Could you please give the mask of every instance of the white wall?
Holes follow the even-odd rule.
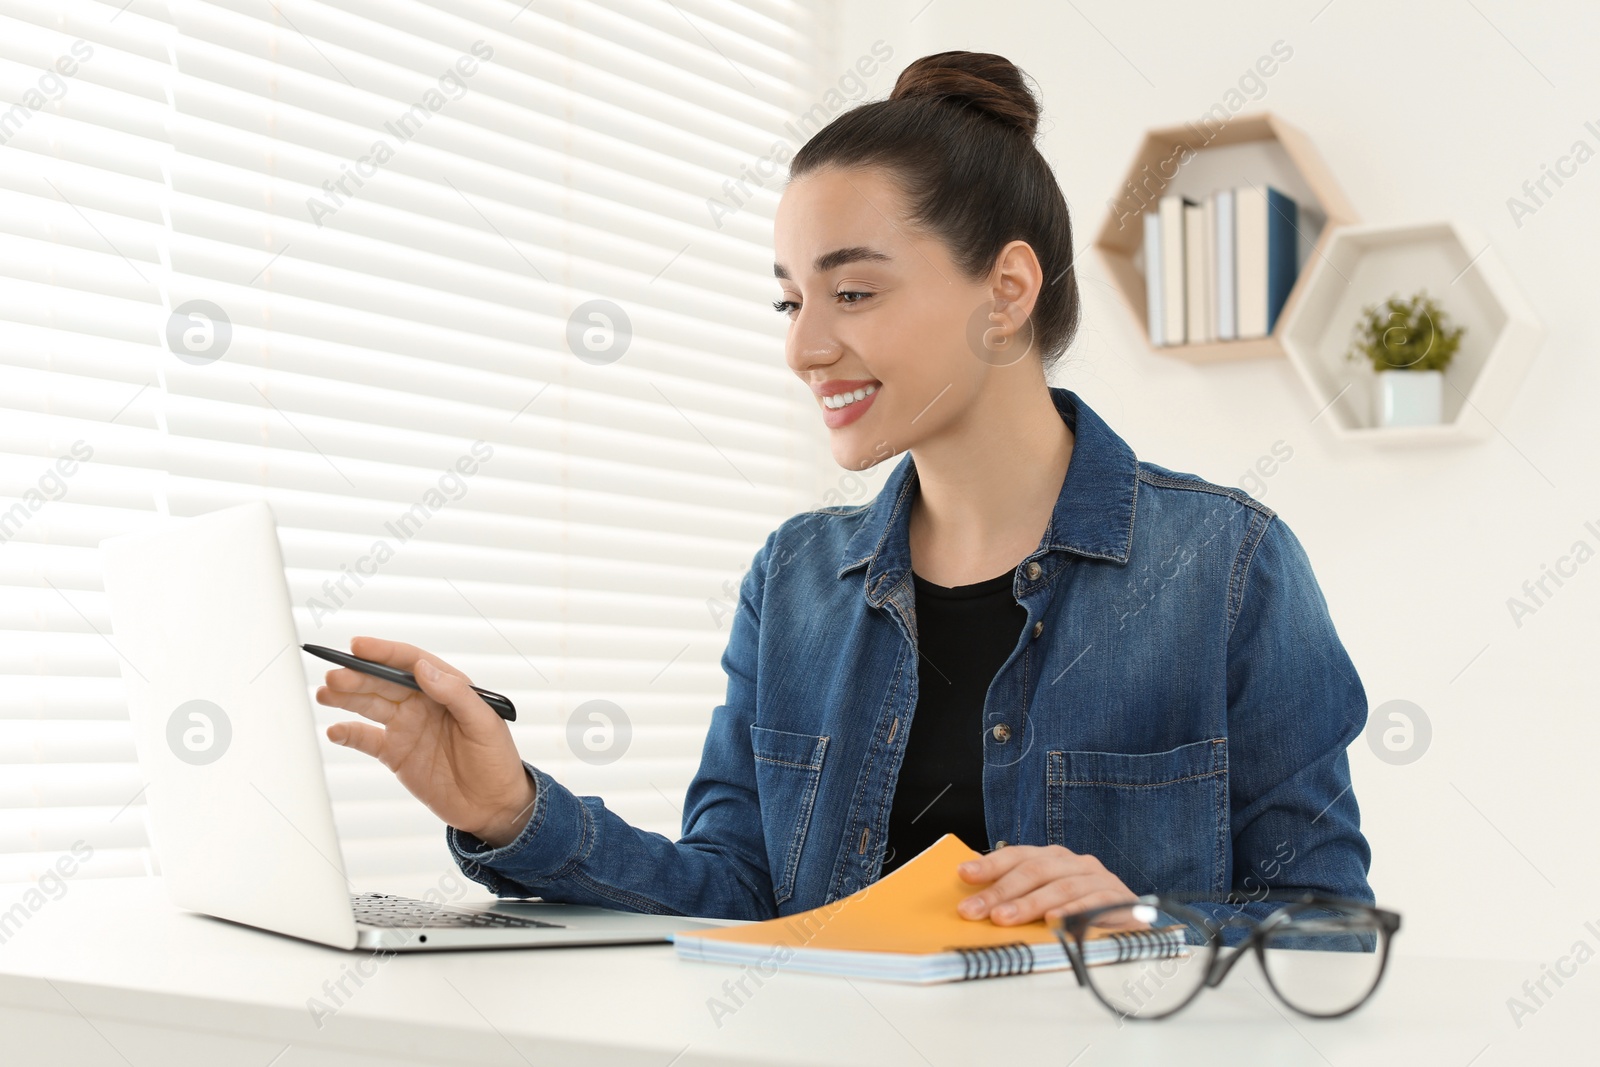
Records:
[[[1404,767],[1385,764],[1359,741],[1350,752],[1378,898],[1406,916],[1397,950],[1548,961],[1569,950],[1587,920],[1600,920],[1595,829],[1600,718],[1595,665],[1600,658],[1600,561],[1589,562],[1519,628],[1506,601],[1581,538],[1600,548],[1584,521],[1600,522],[1600,377],[1592,358],[1600,332],[1592,313],[1600,220],[1600,159],[1593,160],[1518,228],[1505,201],[1582,138],[1599,151],[1600,69],[1593,62],[1600,8],[1573,0],[1521,8],[1505,0],[1395,4],[1366,0],[1231,3],[1012,0],[1006,3],[899,0],[840,6],[831,71],[836,77],[880,38],[894,49],[890,69],[873,80],[872,95],[886,95],[899,69],[920,55],[951,49],[1000,52],[1038,79],[1045,108],[1042,143],[1073,209],[1080,247],[1090,242],[1146,128],[1198,118],[1280,39],[1294,50],[1249,109],[1270,108],[1309,133],[1366,223],[1457,217],[1484,231],[1546,325],[1546,341],[1496,435],[1486,442],[1426,450],[1377,450],[1338,443],[1285,359],[1197,367],[1151,353],[1091,250],[1080,261],[1085,326],[1056,382],[1080,392],[1147,460],[1232,485],[1280,439],[1294,451],[1260,494],[1305,542],[1339,631],[1365,682],[1371,707],[1402,697],[1423,707],[1434,733],[1424,757]]]

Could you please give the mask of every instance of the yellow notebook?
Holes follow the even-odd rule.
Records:
[[[812,972],[920,983],[928,983],[1057,969],[1070,966],[1063,948],[1045,921],[1009,926],[961,917],[956,904],[982,887],[964,882],[957,873],[958,865],[979,855],[953,835],[949,834],[879,881],[849,896],[808,911],[759,922],[675,934],[677,956],[684,959],[752,965],[770,975],[779,967]]]

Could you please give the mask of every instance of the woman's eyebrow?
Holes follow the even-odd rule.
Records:
[[[878,250],[862,246],[853,246],[835,250],[819,256],[812,265],[815,273],[822,273],[853,262],[864,261],[892,261],[892,257]],[[791,276],[785,267],[775,262],[773,269],[775,278],[789,280]]]

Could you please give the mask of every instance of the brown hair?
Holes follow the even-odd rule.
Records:
[[[941,239],[966,277],[976,279],[988,276],[1001,249],[1012,240],[1026,241],[1037,255],[1045,278],[1032,313],[1035,342],[1047,372],[1074,338],[1081,311],[1073,264],[1073,240],[1068,209],[1053,171],[1034,145],[1040,108],[1021,71],[1006,58],[988,53],[949,51],[917,58],[900,75],[888,99],[864,103],[840,115],[811,138],[791,160],[791,180],[826,166],[885,166],[907,197],[911,222]]]

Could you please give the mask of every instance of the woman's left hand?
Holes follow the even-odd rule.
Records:
[[[971,884],[994,883],[961,901],[957,911],[968,920],[988,917],[997,925],[1014,925],[1134,899],[1135,895],[1093,855],[1077,854],[1059,845],[1043,846],[1008,845],[957,867],[960,878]]]

